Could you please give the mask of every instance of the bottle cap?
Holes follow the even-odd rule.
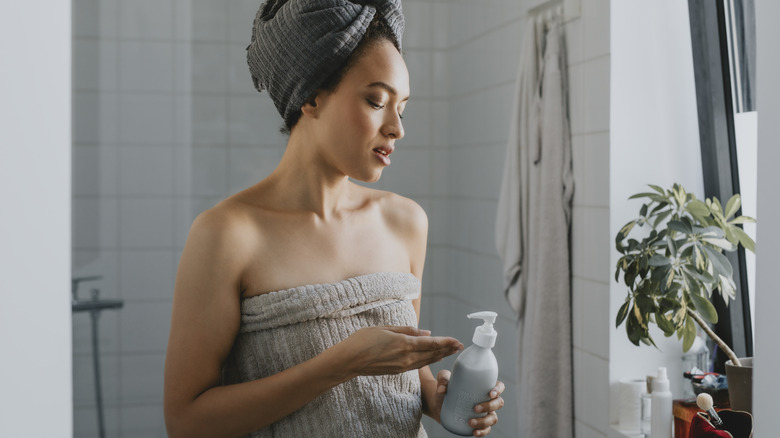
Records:
[[[653,392],[662,392],[669,391],[670,385],[667,375],[667,371],[665,367],[659,367],[657,375],[653,381]]]
[[[472,340],[474,344],[484,348],[492,348],[495,344],[497,333],[493,327],[497,314],[491,311],[481,311],[483,312],[478,312],[467,315],[468,318],[473,319],[483,319],[484,321],[483,325],[476,328]]]

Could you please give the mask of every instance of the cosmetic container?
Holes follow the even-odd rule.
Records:
[[[650,438],[672,438],[672,433],[673,412],[672,409],[672,395],[670,391],[670,384],[667,375],[667,371],[665,367],[659,367],[657,375],[653,381],[653,390],[651,396],[651,423]]]
[[[485,311],[466,315],[470,318],[480,318],[484,320],[484,324],[476,329],[473,336],[473,345],[462,351],[455,361],[441,410],[441,423],[445,429],[454,434],[462,436],[473,436],[473,429],[469,424],[470,418],[487,416],[487,412],[479,413],[474,412],[475,405],[490,400],[489,393],[496,384],[498,376],[498,368],[496,359],[491,349],[495,344],[497,334],[493,327],[497,314],[489,311]]]

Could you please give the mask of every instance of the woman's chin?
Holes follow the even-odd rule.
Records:
[[[368,183],[375,183],[379,181],[382,175],[382,170],[379,170],[371,174],[350,176],[353,179],[361,182]]]

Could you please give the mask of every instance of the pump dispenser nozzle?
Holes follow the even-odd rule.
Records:
[[[483,312],[478,312],[467,315],[468,318],[473,319],[483,319],[484,321],[483,325],[476,328],[472,340],[478,346],[485,348],[492,348],[495,344],[497,334],[493,327],[497,314],[496,312],[488,311],[481,311]]]

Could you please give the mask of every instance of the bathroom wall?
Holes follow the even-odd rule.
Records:
[[[4,377],[0,395],[0,437],[46,436],[71,437],[72,416],[69,279],[70,275],[70,80],[70,8],[68,2],[49,0],[39,2],[0,2],[0,50],[3,54],[3,66],[0,73],[0,198],[2,205],[0,224],[0,374]]]
[[[493,235],[496,208],[521,44],[527,11],[543,3],[539,1],[431,2],[435,16],[450,14],[445,29],[436,29],[444,40],[435,46],[446,58],[441,70],[434,68],[434,77],[447,83],[445,96],[437,103],[434,114],[446,120],[446,128],[434,134],[434,143],[440,157],[434,164],[434,188],[442,187],[443,204],[434,204],[432,227],[449,227],[442,235],[433,230],[433,270],[443,279],[435,281],[434,304],[437,311],[433,321],[434,330],[469,340],[472,326],[460,316],[477,309],[490,308],[499,311],[497,354],[502,378],[507,384],[506,406],[494,431],[495,436],[517,437],[517,340],[516,317],[504,302],[501,280],[501,263],[495,250]],[[570,113],[572,132],[575,185],[573,239],[573,311],[576,437],[606,436],[608,425],[608,376],[609,220],[609,0],[581,2],[566,2],[566,42],[569,53]],[[449,436],[432,425],[433,436]],[[437,369],[450,366],[452,360],[445,360]],[[447,218],[437,220],[437,213]]]
[[[544,2],[482,1],[405,1],[404,6],[411,23],[416,16],[431,17],[424,22],[433,23],[428,50],[432,55],[421,57],[434,64],[425,70],[432,78],[434,96],[429,100],[432,125],[432,202],[427,206],[430,222],[429,254],[425,276],[435,276],[426,296],[421,324],[439,333],[452,335],[469,342],[473,326],[463,317],[469,312],[487,308],[499,311],[497,353],[507,403],[493,436],[517,437],[517,340],[516,317],[506,305],[502,294],[501,263],[494,246],[493,229],[521,43],[527,11]],[[578,437],[606,436],[608,430],[609,366],[609,194],[609,0],[582,2],[567,2],[566,42],[569,50],[570,105],[576,187],[574,203],[573,248],[573,307],[576,433]],[[431,437],[451,436],[430,421],[425,424]],[[414,52],[406,35],[407,62],[412,66]],[[452,358],[432,367],[436,370],[451,367]],[[419,105],[419,96],[415,96],[414,105]]]
[[[627,200],[630,195],[643,191],[650,183],[668,187],[677,182],[702,199],[704,195],[688,9],[686,3],[669,0],[633,6],[617,0],[612,2],[612,14],[611,125],[610,175],[614,182],[610,188],[610,236],[615,236],[621,227],[637,216],[641,202]],[[666,338],[654,327],[651,333],[659,348],[636,347],[628,342],[624,326],[613,330],[613,318],[608,318],[610,325],[610,378],[611,386],[610,423],[616,423],[619,397],[617,383],[622,378],[638,378],[655,373],[658,366],[667,366],[673,395],[681,398],[684,381],[682,377],[681,344],[676,337]],[[627,288],[611,279],[609,315],[615,315],[626,298]],[[608,277],[612,276],[620,253],[612,249]],[[665,32],[661,34],[655,31],[658,22],[665,22]]]
[[[421,324],[436,334],[454,336],[469,345],[475,324],[464,316],[476,310],[497,310],[500,315],[495,327],[499,334],[495,351],[499,362],[500,378],[508,385],[504,396],[507,402],[500,426],[495,428],[491,437],[517,437],[515,383],[516,333],[513,314],[507,310],[501,290],[501,264],[494,247],[493,232],[500,177],[505,150],[506,125],[519,52],[502,53],[500,47],[512,47],[521,37],[523,8],[518,2],[490,0],[477,3],[469,1],[407,1],[403,7],[410,27],[405,37],[405,55],[412,77],[412,99],[408,108],[423,109],[426,114],[419,120],[420,112],[405,118],[409,124],[424,123],[430,126],[428,139],[430,162],[425,170],[430,192],[423,202],[429,217],[429,241]],[[424,423],[431,438],[453,436],[427,418]],[[435,375],[441,369],[451,369],[452,357],[432,366]],[[408,134],[408,142],[420,141]]]
[[[91,287],[99,288],[102,297],[120,298],[126,303],[122,310],[104,312],[100,319],[100,345],[108,436],[135,437],[165,436],[162,409],[163,368],[170,317],[175,270],[193,217],[229,194],[247,187],[268,174],[282,156],[284,138],[277,132],[281,121],[267,95],[255,92],[244,58],[258,1],[158,0],[125,2],[117,0],[74,0],[73,44],[74,48],[73,219],[73,276],[104,275],[101,281],[82,285],[80,298],[87,298]],[[73,362],[75,435],[81,437],[97,436],[88,314],[73,315]]]

